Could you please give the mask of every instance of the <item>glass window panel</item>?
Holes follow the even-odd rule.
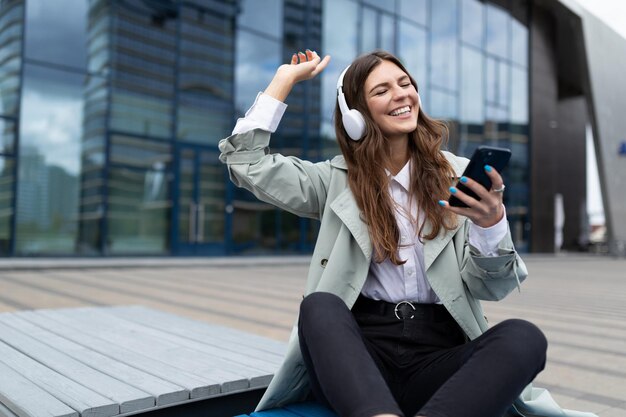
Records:
[[[140,0],[127,0],[115,3],[114,13],[115,17],[112,40],[112,64],[115,69],[115,75],[111,80],[111,96],[110,125],[111,129],[139,135],[169,138],[172,134],[172,102],[175,90],[176,52],[175,32],[177,20],[170,18],[177,15],[177,10],[171,10],[166,2],[144,2]]]
[[[198,220],[199,224],[198,234],[201,242],[214,242],[219,243],[224,241],[225,231],[224,227],[225,211],[225,184],[227,180],[224,176],[224,170],[223,166],[219,161],[217,153],[204,151],[200,153],[199,164],[199,205],[198,209],[203,213]]]
[[[528,74],[527,70],[513,66],[511,71],[511,101],[510,105],[511,111],[511,122],[515,124],[528,124],[529,120],[528,107],[529,109],[528,90]]]
[[[149,169],[156,164],[164,165],[170,162],[171,156],[171,147],[167,142],[163,142],[118,135],[111,136],[110,155],[110,164],[119,164],[135,168],[140,168]]]
[[[192,229],[192,217],[195,218],[195,213],[191,213],[195,208],[195,203],[194,198],[196,170],[195,153],[192,149],[182,149],[179,154],[178,169],[178,241],[184,243],[188,243],[194,240],[194,232]]]
[[[181,21],[182,38],[186,41],[181,44],[178,73],[177,139],[181,140],[207,144],[216,144],[222,138],[229,134],[232,129],[234,113],[233,99],[234,93],[234,64],[235,60],[233,46],[235,38],[233,25],[224,19],[222,25],[206,25],[197,18],[197,13]],[[216,34],[223,34],[222,42],[214,42]],[[263,89],[264,85],[258,85],[257,89]]]
[[[21,60],[17,56],[3,62],[0,56],[0,92],[1,96],[0,103],[0,115],[12,116],[16,115],[17,111],[18,98],[20,82],[20,66]]]
[[[461,110],[460,118],[461,122],[482,124],[484,120],[484,107],[483,66],[483,54],[471,48],[463,47],[461,53],[461,66],[463,70],[461,74]]]
[[[461,29],[461,37],[463,41],[479,48],[483,48],[484,20],[484,8],[483,3],[477,0],[461,0],[461,14],[462,18]]]
[[[281,63],[281,45],[277,42],[260,38],[252,33],[241,30],[237,33],[237,54],[235,74],[235,93],[236,112],[239,118],[243,115],[253,103],[258,92],[263,90],[271,81],[276,70]]]
[[[497,68],[498,65],[496,60],[492,58],[486,57],[486,64],[486,101],[489,103],[496,103],[497,101],[498,73]]]
[[[0,154],[9,154],[14,152],[15,136],[15,123],[11,120],[0,118]]]
[[[288,212],[280,211],[278,219],[280,228],[279,232],[280,240],[277,242],[279,247],[277,248],[283,252],[296,252],[300,247],[301,241],[306,238],[306,231],[301,227],[303,222],[307,221],[308,219],[301,218]]]
[[[509,91],[510,85],[509,81],[510,75],[510,70],[511,66],[501,61],[500,60],[498,67],[498,73],[499,71],[498,79],[498,104],[503,107],[508,107],[509,103]]]
[[[380,35],[381,37],[380,48],[389,52],[395,53],[395,35],[394,20],[392,16],[387,14],[381,14],[381,31]]]
[[[23,11],[23,3],[19,2],[2,2],[0,5],[0,115],[12,116],[17,114],[17,108],[20,80],[22,47]]]
[[[240,13],[238,16],[238,24],[243,27],[258,31],[279,39],[282,37],[283,29],[283,0],[266,0],[262,1],[254,0],[242,0],[239,5],[240,9]]]
[[[81,171],[80,145],[83,132],[83,116],[85,88],[85,77],[77,74],[25,64],[24,83],[21,104],[20,142],[17,224],[17,252],[21,254],[73,253],[76,244],[79,179]]]
[[[428,82],[425,83],[427,67],[427,33],[424,29],[409,23],[401,21],[399,24],[400,29],[399,36],[399,52],[398,56],[412,76],[417,82],[420,89],[420,95],[425,96],[426,89]]]
[[[363,0],[363,2],[370,5],[380,9],[383,9],[390,12],[395,12],[395,0]]]
[[[479,124],[470,122],[468,123],[461,123],[459,126],[459,145],[456,151],[457,154],[465,156],[469,158],[477,147],[483,143],[483,123]]]
[[[512,25],[512,44],[511,57],[512,61],[525,67],[528,67],[528,46],[529,48],[528,39],[528,29],[521,23],[515,19],[511,19]]]
[[[374,10],[369,8],[363,7],[363,16],[361,24],[361,52],[363,53],[371,51],[377,48],[378,17],[378,13]]]
[[[431,55],[431,81],[433,85],[453,91],[457,90],[458,83],[457,78],[458,63],[457,56],[458,17],[457,0],[441,0],[432,3],[432,19],[431,40],[432,44]]]
[[[110,46],[111,48],[110,25],[111,7],[109,3],[101,1],[99,2],[91,2],[89,11],[88,22],[88,35],[86,39],[87,45],[87,64],[89,72],[105,74],[110,69]]]
[[[432,89],[430,95],[430,111],[432,116],[436,118],[452,119],[456,119],[458,114],[457,105],[457,99],[456,95],[434,89]]]
[[[26,31],[25,54],[27,58],[83,69],[87,69],[87,56],[86,39],[89,2],[72,0],[27,0],[26,5]]]
[[[122,87],[114,89],[111,93],[110,128],[117,131],[145,136],[168,138],[171,134],[172,122],[172,103],[170,100],[146,94],[142,94],[126,90]]]
[[[320,131],[325,143],[324,148],[329,147],[328,151],[333,152],[335,141],[334,127],[332,119],[336,103],[336,84],[340,73],[352,60],[357,54],[357,24],[358,10],[356,2],[349,0],[325,0],[324,6],[322,33],[323,49],[320,53],[332,55],[332,59],[328,67],[322,72],[321,87],[321,113],[322,121]],[[339,26],[342,30],[338,31]]]
[[[488,52],[503,58],[508,58],[509,32],[508,23],[509,25],[510,18],[509,14],[504,10],[496,6],[489,4],[486,5],[487,13],[487,23],[486,44],[486,48]]]
[[[154,162],[149,169],[141,170],[115,166],[111,167],[109,172],[108,227],[107,249],[110,254],[158,254],[165,253],[168,248],[168,236],[171,202],[168,197],[169,193],[169,170],[163,162]]]
[[[485,117],[487,121],[505,122],[509,120],[508,114],[508,110],[504,108],[491,105],[486,105],[486,113]]]
[[[404,18],[409,19],[415,22],[419,23],[423,25],[427,25],[427,20],[428,15],[427,6],[427,0],[400,0],[399,4],[400,10],[400,16]]]
[[[7,256],[9,253],[11,234],[11,224],[13,213],[13,195],[14,173],[14,163],[12,158],[7,158],[0,156],[0,255]]]

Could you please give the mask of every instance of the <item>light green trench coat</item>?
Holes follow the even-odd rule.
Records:
[[[367,276],[372,256],[372,246],[367,227],[359,217],[360,211],[347,183],[347,167],[342,155],[328,161],[315,163],[277,154],[269,154],[270,133],[257,129],[246,133],[234,135],[220,141],[220,160],[228,165],[230,176],[235,185],[248,189],[261,200],[300,216],[319,219],[321,224],[307,279],[306,294],[318,291],[335,293],[351,308],[359,295]],[[424,241],[424,259],[428,282],[447,309],[470,339],[476,338],[488,328],[479,300],[500,300],[516,288],[527,276],[526,266],[516,252],[509,233],[498,245],[498,257],[483,257],[467,243],[468,220],[460,220],[456,229],[441,233],[436,239]],[[307,372],[300,353],[296,328],[294,328],[283,364],[275,375],[257,409],[266,409],[304,400],[309,391]],[[594,415],[561,410],[553,401],[547,391],[529,386],[515,404],[520,413],[512,415],[555,417],[586,417]],[[459,177],[469,161],[444,151],[446,157]]]

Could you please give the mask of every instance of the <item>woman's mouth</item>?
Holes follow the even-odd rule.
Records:
[[[410,113],[411,109],[411,107],[409,106],[405,106],[394,110],[388,114],[391,116],[399,116],[405,114]]]

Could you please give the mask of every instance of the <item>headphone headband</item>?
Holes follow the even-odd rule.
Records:
[[[347,113],[349,110],[345,96],[343,92],[343,83],[344,77],[347,71],[351,67],[348,65],[341,73],[338,79],[337,84],[337,89],[338,101],[339,105],[342,115]]]
[[[354,109],[349,109],[343,90],[343,82],[345,74],[350,67],[349,64],[341,73],[337,82],[337,98],[339,107],[342,114],[342,122],[348,136],[353,140],[358,141],[365,135],[365,120],[359,111]]]

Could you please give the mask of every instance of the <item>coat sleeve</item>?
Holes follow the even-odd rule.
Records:
[[[235,185],[250,190],[258,199],[300,216],[320,219],[325,203],[327,192],[327,186],[330,182],[331,168],[329,161],[314,163],[296,158],[269,153],[270,132],[259,129],[255,129],[244,133],[235,134],[220,141],[219,148],[221,152],[219,160],[227,165],[230,178]]]
[[[497,247],[497,256],[484,256],[474,247],[468,243],[468,228],[466,223],[464,236],[463,253],[460,267],[461,277],[472,295],[478,299],[492,301],[501,300],[514,289],[519,287],[521,282],[525,280],[528,274],[525,264],[515,250],[509,229],[505,236],[499,243]]]

